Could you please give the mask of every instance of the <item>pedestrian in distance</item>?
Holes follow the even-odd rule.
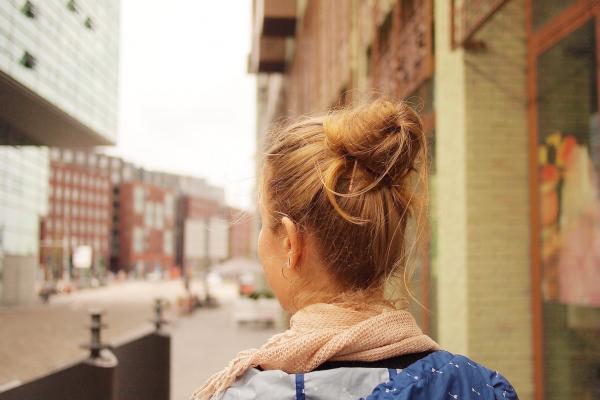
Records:
[[[242,351],[221,371],[214,375],[192,395],[192,399],[381,399],[517,399],[517,394],[504,377],[466,357],[445,351],[421,330],[407,308],[410,291],[406,283],[414,269],[412,261],[425,230],[427,195],[427,142],[419,115],[407,104],[380,98],[351,108],[341,109],[319,117],[307,117],[274,132],[268,137],[259,186],[259,202],[262,226],[258,241],[258,251],[267,281],[283,308],[291,315],[290,328],[268,340],[261,348]]]

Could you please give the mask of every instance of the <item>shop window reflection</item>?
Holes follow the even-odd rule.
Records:
[[[600,181],[598,128],[597,65],[595,24],[592,19],[539,56],[537,64],[539,199],[541,246],[541,260],[544,333],[544,387],[546,399],[583,398],[598,398],[600,385],[600,271]]]

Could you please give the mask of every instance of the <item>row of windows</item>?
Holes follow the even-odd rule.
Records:
[[[76,203],[80,202],[100,206],[108,206],[110,202],[109,194],[100,194],[88,191],[73,189],[59,187],[55,188],[49,187],[49,193],[52,205],[59,208],[69,205],[68,203],[72,202]]]
[[[12,43],[6,48],[0,48],[0,52],[8,59],[1,62],[9,69],[17,74],[21,80],[27,81],[38,89],[47,88],[50,92],[42,94],[50,97],[58,103],[74,102],[79,108],[93,108],[89,114],[97,114],[98,118],[110,120],[116,115],[117,109],[116,98],[117,94],[116,81],[94,74],[85,76],[85,71],[77,60],[75,64],[71,65],[65,59],[66,55],[57,58],[50,55],[47,48],[41,49],[38,45],[34,46],[19,44],[17,39],[8,38]],[[23,68],[39,70],[33,75],[29,74],[22,74],[22,68],[10,68],[13,62],[20,63]],[[0,31],[0,38],[4,35]]]
[[[140,227],[135,227],[133,231],[132,250],[134,254],[141,254],[149,251],[149,244],[147,239],[148,231]],[[166,255],[173,255],[174,245],[174,235],[172,231],[168,230],[163,232],[163,244],[162,252]]]
[[[47,241],[46,249],[47,253],[52,247],[62,248],[62,246],[67,246],[71,251],[78,246],[92,246],[95,251],[107,252],[109,247],[109,239],[96,237],[92,239],[78,236],[68,236],[66,237],[60,234],[50,234],[43,240]]]
[[[80,27],[73,19],[65,16],[60,12],[45,7],[39,18],[31,19],[17,17],[21,13],[7,5],[0,7],[0,16],[15,27],[18,31],[13,40],[19,39],[23,41],[31,39],[31,47],[40,44],[44,51],[56,54],[69,53],[78,59],[77,65],[80,69],[95,70],[101,69],[104,80],[110,76],[116,76],[108,49],[115,47],[117,39],[115,35],[109,32],[112,26],[108,26],[92,35],[86,34],[82,35]],[[102,22],[109,24],[115,24],[107,15]],[[91,24],[95,25],[95,21],[91,20]],[[61,57],[53,57],[57,60]],[[6,23],[2,25],[10,25]]]
[[[109,230],[106,224],[100,223],[96,223],[72,221],[63,220],[58,218],[49,218],[44,222],[48,232],[60,232],[67,231],[72,233],[76,233],[92,235],[96,235],[104,237],[108,237]]]
[[[85,187],[97,189],[103,189],[108,190],[110,186],[109,182],[105,178],[92,176],[81,173],[52,169],[52,177],[56,182],[75,185]]]
[[[134,213],[141,215],[143,212],[145,219],[145,223],[147,227],[154,227],[158,229],[162,228],[165,219],[172,219],[174,216],[174,209],[175,203],[173,195],[169,193],[165,194],[163,202],[146,202],[145,198],[147,194],[143,187],[137,185],[134,189]]]
[[[105,171],[109,167],[114,170],[124,169],[124,173],[132,168],[130,165],[124,164],[121,159],[100,154],[93,153],[77,150],[53,148],[50,151],[50,156],[52,161],[61,161],[67,164],[75,163],[76,164],[93,168],[97,167]]]
[[[21,13],[25,16],[32,19],[36,19],[39,15],[39,10],[37,6],[30,0],[26,0],[20,9]],[[76,14],[82,15],[78,3],[74,0],[69,0],[66,4],[67,9]],[[94,23],[92,17],[88,15],[83,20],[83,24],[87,29],[92,30],[94,29]]]
[[[83,206],[64,204],[59,204],[51,203],[49,207],[49,213],[52,215],[69,217],[80,218],[85,218],[91,220],[110,220],[110,211],[104,207],[102,208],[89,207]]]

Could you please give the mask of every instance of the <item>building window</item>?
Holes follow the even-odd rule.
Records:
[[[165,219],[164,212],[164,205],[159,203],[157,203],[154,208],[154,212],[155,226],[158,229],[163,229],[164,225],[164,217]]]
[[[163,250],[164,254],[171,256],[173,253],[173,232],[171,231],[164,231],[163,238]]]
[[[89,30],[94,30],[94,24],[91,18],[92,17],[87,17],[84,23],[84,26]]]
[[[37,9],[34,4],[30,1],[25,1],[25,2],[21,8],[21,12],[26,16],[33,19],[36,18],[37,14]]]
[[[56,148],[52,148],[50,152],[51,160],[54,161],[59,161],[60,159],[60,150]]]
[[[79,11],[78,6],[75,0],[69,0],[67,3],[67,8],[71,11],[75,13],[78,13]]]
[[[22,56],[19,62],[20,64],[26,68],[30,69],[34,69],[37,63],[37,59],[30,53],[27,51],[25,51]]]
[[[136,186],[134,189],[134,211],[136,214],[140,214],[143,212],[144,208],[144,191],[142,187]]]
[[[102,169],[106,169],[108,165],[108,158],[104,156],[100,156],[99,163],[100,168]]]
[[[164,217],[167,219],[172,219],[174,214],[174,198],[172,194],[168,192],[165,196],[164,201],[164,211],[165,209]]]
[[[86,155],[84,152],[80,151],[76,151],[76,163],[81,165],[85,164],[85,161]]]
[[[600,210],[600,134],[598,130],[598,78],[597,51],[598,31],[594,18],[570,33],[537,57],[537,111],[538,133],[537,141],[538,175],[540,259],[541,280],[533,284],[541,286],[542,300],[544,372],[544,398],[550,400],[567,398],[580,399],[596,397],[600,386],[600,372],[598,331],[600,327]],[[555,2],[540,2],[549,5]]]
[[[68,149],[64,149],[62,153],[62,158],[63,162],[67,163],[71,163],[73,160],[73,154],[72,150]]]
[[[143,252],[144,233],[142,228],[138,227],[135,227],[133,233],[133,251],[134,253],[139,254]]]
[[[153,219],[154,204],[150,202],[146,204],[145,211],[145,226],[151,228],[154,226]]]

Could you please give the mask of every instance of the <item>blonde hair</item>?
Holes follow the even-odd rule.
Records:
[[[381,289],[391,276],[406,273],[409,244],[406,239],[407,225],[410,218],[421,219],[426,203],[427,154],[426,141],[420,118],[407,103],[379,99],[352,108],[337,110],[324,116],[304,118],[293,124],[272,133],[265,154],[261,186],[271,218],[270,229],[277,231],[281,226],[281,219],[274,216],[287,216],[297,224],[301,232],[308,232],[313,236],[330,275],[346,293],[364,293]]]

